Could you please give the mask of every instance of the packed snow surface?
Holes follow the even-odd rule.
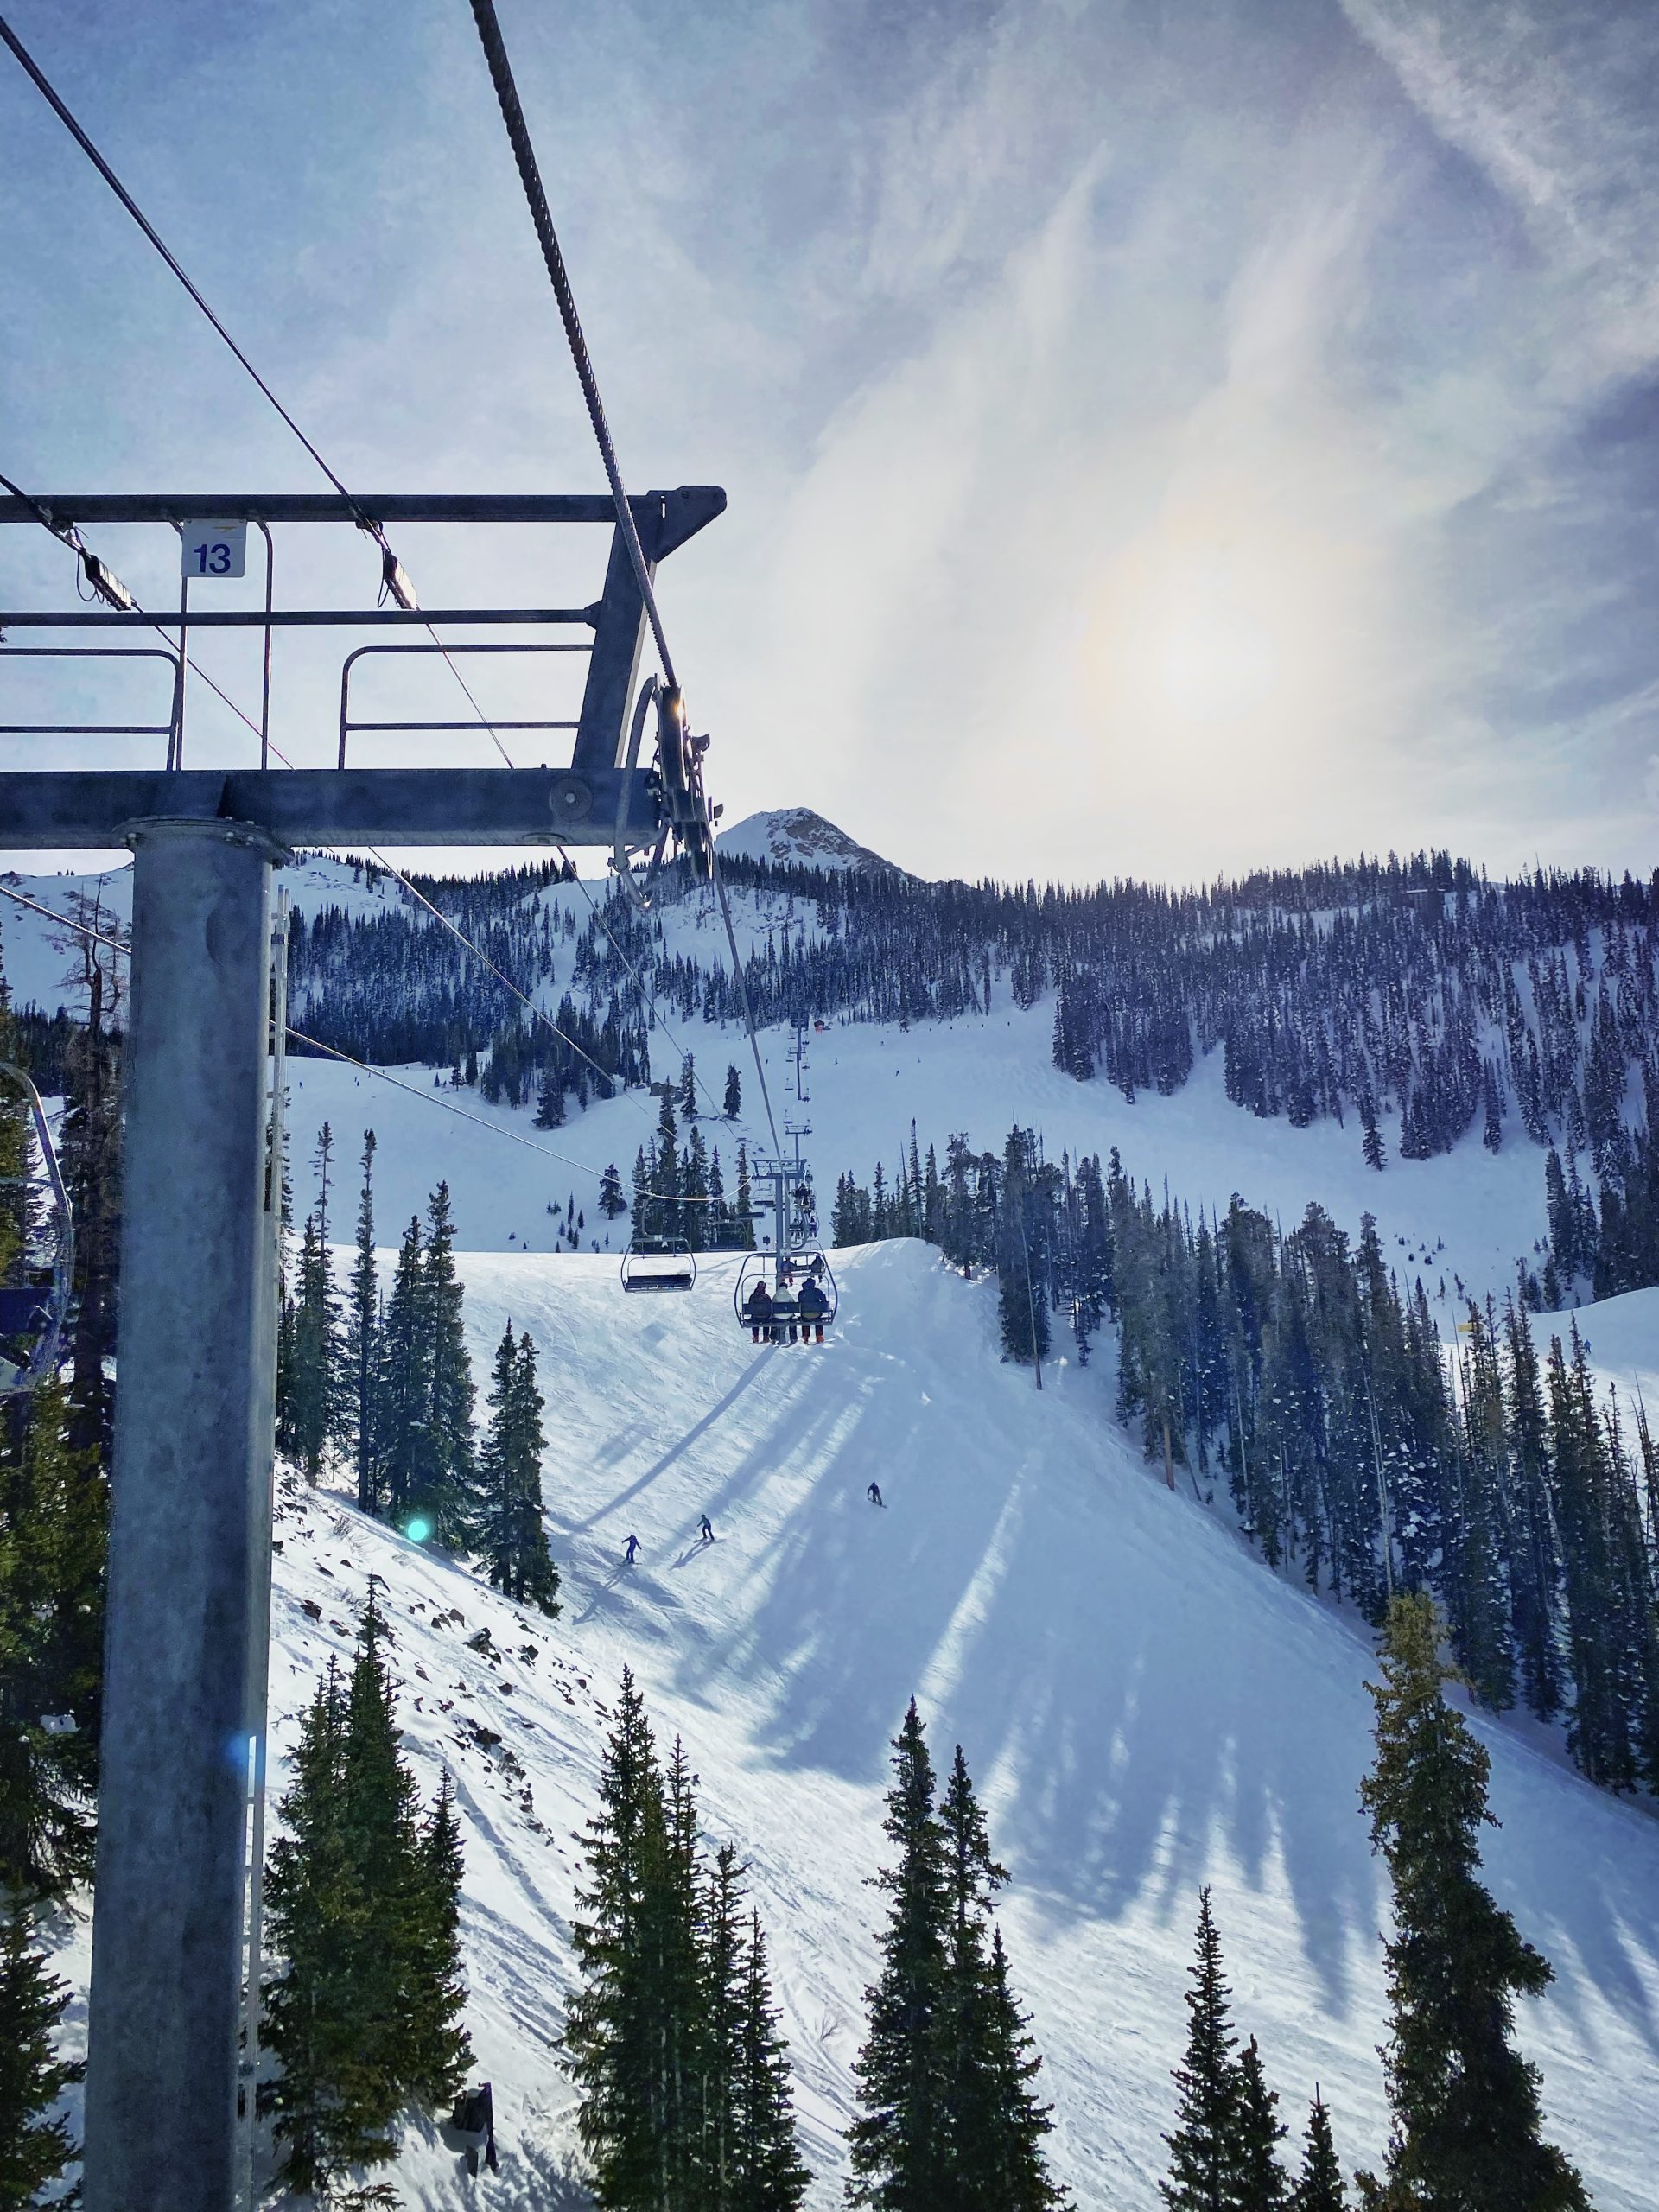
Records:
[[[1044,1387],[996,1360],[993,1288],[961,1281],[918,1243],[892,1243],[839,1255],[843,1322],[825,1349],[755,1349],[731,1313],[732,1260],[706,1260],[691,1296],[625,1300],[608,1258],[474,1253],[464,1262],[474,1359],[480,1370],[507,1319],[537,1341],[549,1403],[545,1491],[566,1610],[549,1624],[325,1493],[290,1488],[281,1510],[271,1690],[279,1749],[329,1656],[345,1652],[370,1569],[386,1577],[397,1630],[401,1719],[425,1789],[452,1770],[467,1830],[466,1941],[477,2059],[495,2086],[505,2164],[492,2201],[518,2212],[550,2203],[574,2152],[573,2098],[554,2049],[572,1978],[568,1930],[599,1755],[622,1667],[640,1678],[660,1739],[684,1737],[710,1838],[740,1840],[772,1942],[819,2212],[837,2202],[864,1987],[873,1975],[887,1743],[914,1691],[938,1761],[961,1739],[988,1806],[995,1847],[1013,1873],[1003,1921],[1055,2103],[1054,2165],[1088,2212],[1154,2212],[1199,1884],[1211,1883],[1242,2029],[1257,2034],[1295,2132],[1317,2080],[1332,2106],[1344,2164],[1380,2156],[1387,2122],[1375,2047],[1386,2031],[1379,1936],[1387,1908],[1355,1792],[1370,1758],[1369,1642],[1358,1627],[1268,1571],[1187,1491],[1172,1494],[1110,1419],[1108,1370],[1049,1368]],[[1475,1721],[1494,1758],[1488,1878],[1557,1970],[1552,1992],[1522,2012],[1522,2040],[1542,2066],[1549,2124],[1581,2164],[1600,2212],[1642,2212],[1652,2203],[1648,2115],[1659,2105],[1659,1822],[1593,1789],[1503,1725]],[[452,2154],[418,2126],[396,2175],[410,2204],[435,2209],[474,2201]],[[494,1658],[467,1643],[486,1628]]]

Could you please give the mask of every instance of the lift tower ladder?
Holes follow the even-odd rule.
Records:
[[[675,833],[705,858],[712,830],[698,776],[668,779],[637,759],[645,706],[630,721],[647,632],[644,598],[609,497],[226,496],[0,499],[0,523],[103,524],[610,524],[613,539],[601,598],[582,608],[454,607],[422,613],[400,569],[391,607],[204,609],[127,612],[114,605],[0,613],[0,663],[43,656],[17,640],[29,633],[180,627],[166,769],[0,771],[0,849],[133,849],[132,980],[126,1043],[124,1185],[105,1697],[85,2135],[87,2212],[230,2212],[246,2145],[235,2108],[247,1900],[245,1827],[251,1775],[263,1770],[271,1527],[276,1312],[265,1179],[272,876],[298,845],[612,847],[624,858]],[[409,768],[347,766],[343,735],[335,767],[289,770],[186,767],[184,626],[378,629],[428,622],[587,631],[591,645],[579,716],[574,746],[568,767]],[[724,510],[721,490],[696,486],[629,499],[650,569]],[[52,646],[45,658],[74,666],[73,646]],[[6,723],[7,734],[75,727]]]

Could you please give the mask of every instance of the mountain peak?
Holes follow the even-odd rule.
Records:
[[[900,874],[894,865],[849,837],[845,832],[809,807],[791,807],[754,813],[720,835],[719,849],[733,856],[778,864],[835,869],[860,868]]]

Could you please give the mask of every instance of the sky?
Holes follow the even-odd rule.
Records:
[[[957,0],[957,4],[498,1],[627,484],[721,483],[729,512],[662,569],[664,618],[727,817],[804,804],[922,874],[1188,881],[1325,855],[1447,845],[1502,874],[1543,862],[1649,871],[1659,862],[1659,12],[1610,0]],[[353,491],[594,490],[603,480],[465,0],[226,10],[206,0],[3,0],[8,18],[286,404]],[[11,60],[0,53],[1,470],[35,492],[327,488]],[[602,532],[398,534],[424,602],[597,596]],[[156,672],[11,666],[0,720],[135,719]],[[330,754],[341,639],[281,641],[274,730],[296,761]],[[370,551],[345,531],[279,536],[278,593],[312,604],[367,588]],[[0,605],[72,604],[70,557],[38,531],[0,537]],[[105,530],[93,540],[149,604],[176,590],[167,533]],[[0,766],[150,760],[156,741],[0,739]],[[441,667],[373,671],[386,713],[460,713]],[[247,732],[203,701],[189,730],[193,762],[246,760]],[[480,683],[495,714],[567,695],[497,664]],[[491,759],[466,735],[365,746],[364,759]],[[246,703],[257,696],[251,650],[215,638],[201,658]]]

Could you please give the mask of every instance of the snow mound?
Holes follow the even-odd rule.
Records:
[[[747,817],[719,836],[719,849],[728,855],[779,865],[794,865],[834,870],[856,868],[899,874],[895,865],[863,846],[810,808],[797,807],[760,812]]]

